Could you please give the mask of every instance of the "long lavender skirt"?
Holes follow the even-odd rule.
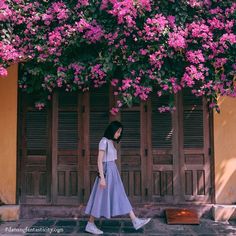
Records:
[[[94,184],[90,197],[85,210],[85,213],[93,216],[98,218],[102,216],[107,218],[111,218],[112,216],[123,215],[127,214],[133,209],[129,201],[125,192],[123,184],[118,170],[115,161],[110,161],[106,163],[102,164],[105,170],[107,167],[106,174],[106,188],[102,189],[99,185],[99,178],[97,177]]]

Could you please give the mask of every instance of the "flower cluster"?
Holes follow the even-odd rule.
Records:
[[[155,1],[147,0],[104,0],[100,1],[80,0],[76,1],[62,0],[47,1],[29,0],[1,0],[0,5],[0,77],[7,76],[7,65],[20,62],[20,69],[19,86],[23,91],[40,94],[41,98],[36,103],[37,109],[43,109],[54,91],[59,88],[68,91],[86,91],[92,87],[98,88],[106,84],[113,86],[116,103],[111,110],[111,114],[116,114],[124,106],[129,106],[142,100],[147,100],[150,94],[155,93],[159,96],[176,93],[185,88],[190,89],[195,96],[206,96],[210,108],[217,108],[217,95],[236,96],[235,80],[236,60],[236,45],[235,22],[236,3],[229,0],[222,1],[204,0]],[[165,104],[159,108],[161,112],[174,110]]]

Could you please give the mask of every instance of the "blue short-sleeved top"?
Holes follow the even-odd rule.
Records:
[[[113,144],[113,141],[109,139],[105,138],[107,137],[102,137],[102,138],[99,143],[99,150],[101,150],[105,151],[104,157],[103,158],[103,162],[109,161],[113,161],[117,159],[117,151]],[[107,151],[109,153],[106,153],[106,149]]]

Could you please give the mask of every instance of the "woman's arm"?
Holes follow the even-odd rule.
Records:
[[[99,150],[98,158],[97,161],[98,169],[100,177],[100,186],[104,188],[106,187],[106,183],[104,175],[103,164],[103,156],[104,158],[105,151],[101,150]]]

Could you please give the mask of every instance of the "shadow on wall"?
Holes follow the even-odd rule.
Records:
[[[220,96],[218,100],[219,105],[221,110],[221,114],[215,114],[214,119],[214,125],[215,165],[215,171],[216,203],[223,204],[236,204],[236,189],[235,185],[236,181],[236,99],[229,97],[224,97]]]
[[[236,177],[236,157],[235,157],[228,160],[224,160],[218,165],[221,165],[217,168],[216,179],[215,179],[217,190],[216,195],[216,199],[218,203],[235,204],[236,204],[236,187],[235,183]]]
[[[216,206],[218,214],[222,216],[223,218],[227,218],[226,215],[236,215],[236,176],[236,112],[236,99],[229,97],[220,97],[218,102],[221,109],[220,114],[214,114],[214,138],[215,160],[215,185],[216,193],[215,197],[217,205]]]

